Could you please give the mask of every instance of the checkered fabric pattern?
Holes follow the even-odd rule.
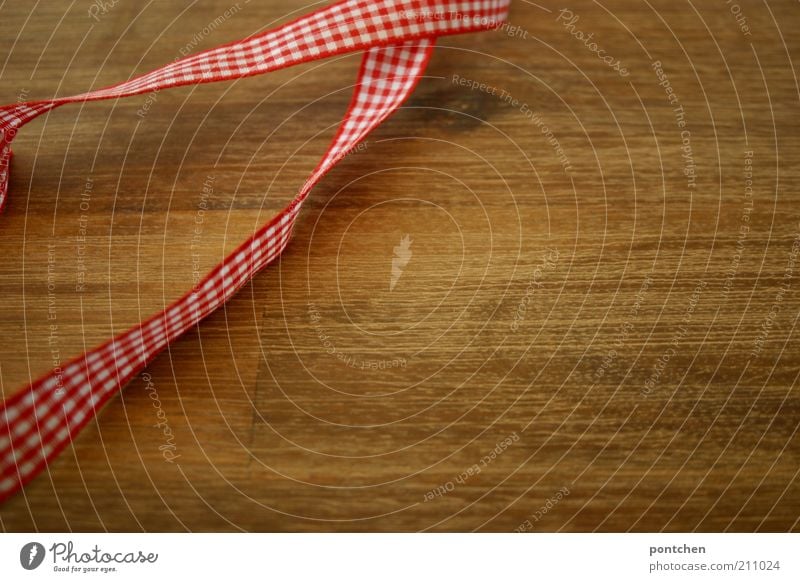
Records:
[[[358,143],[403,103],[414,89],[429,60],[437,36],[496,28],[504,21],[510,0],[469,1],[429,0],[344,0],[269,32],[182,59],[143,76],[117,85],[72,97],[0,107],[0,209],[6,199],[11,156],[10,144],[20,127],[41,114],[67,103],[123,97],[181,85],[239,78],[345,52],[363,50],[364,56],[353,98],[333,142],[293,202],[222,261],[189,292],[161,313],[46,375],[5,401],[0,408],[0,501],[5,500],[47,467],[48,462],[67,446],[100,408],[170,343],[222,305],[263,268],[279,256],[288,243],[302,204],[316,183]]]

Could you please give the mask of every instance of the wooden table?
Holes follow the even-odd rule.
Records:
[[[287,253],[221,310],[175,344],[114,399],[45,474],[0,508],[2,530],[531,531],[797,531],[800,512],[800,356],[800,114],[798,5],[795,1],[675,2],[664,0],[577,0],[569,6],[514,0],[509,27],[492,33],[442,39],[425,78],[408,104],[324,180],[311,197]],[[0,380],[5,397],[47,370],[161,309],[288,201],[321,156],[349,100],[359,57],[351,55],[255,78],[57,110],[25,128],[16,140],[10,204],[0,219],[1,291]],[[0,102],[73,94],[119,81],[186,54],[246,36],[310,10],[293,2],[105,3],[105,11],[87,2],[0,3]]]

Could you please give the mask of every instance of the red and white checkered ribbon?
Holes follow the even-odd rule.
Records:
[[[6,499],[42,471],[109,399],[146,366],[162,349],[226,302],[259,271],[279,256],[288,243],[298,212],[311,189],[340,159],[403,103],[411,93],[423,73],[437,37],[498,28],[506,19],[509,0],[343,0],[274,30],[194,55],[123,83],[76,96],[0,107],[0,210],[6,202],[11,155],[10,144],[19,128],[38,116],[64,104],[125,97],[185,85],[237,79],[343,53],[365,51],[353,99],[330,147],[297,196],[275,217],[229,255],[190,291],[162,312],[48,374],[3,402],[0,408],[0,502]]]

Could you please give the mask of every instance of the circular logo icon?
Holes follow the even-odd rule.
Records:
[[[23,568],[27,570],[33,570],[40,566],[45,557],[45,549],[43,545],[37,542],[30,542],[23,546],[20,552],[20,562]]]

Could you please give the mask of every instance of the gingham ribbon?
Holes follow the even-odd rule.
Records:
[[[423,73],[437,37],[498,28],[505,20],[510,0],[343,0],[274,30],[190,56],[126,82],[76,96],[0,107],[0,210],[5,206],[11,157],[10,144],[19,128],[39,115],[65,104],[123,97],[180,86],[236,79],[353,51],[365,51],[353,98],[331,146],[297,195],[278,215],[230,254],[189,292],[162,312],[44,376],[3,402],[0,412],[0,503],[41,472],[110,398],[144,368],[161,350],[227,301],[259,271],[279,256],[288,243],[298,212],[311,189],[338,161],[405,101]]]

